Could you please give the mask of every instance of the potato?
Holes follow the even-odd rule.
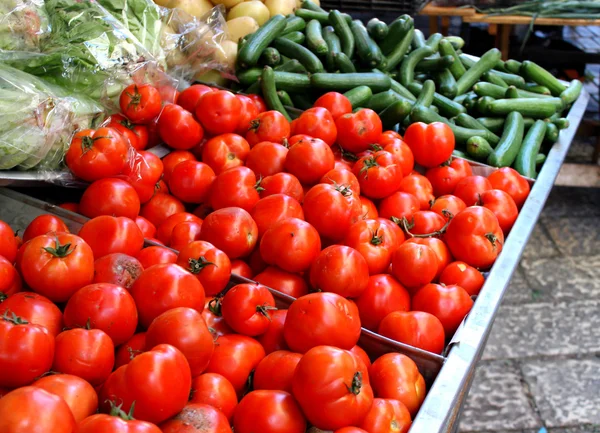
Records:
[[[213,70],[209,71],[200,73],[194,76],[194,80],[203,82],[216,84],[222,86],[227,86],[228,80],[221,75],[219,71]]]
[[[208,12],[213,8],[213,4],[208,0],[175,0],[173,7],[176,7],[184,11],[190,15],[197,17],[201,17]]]
[[[160,6],[168,8],[173,8],[175,3],[176,3],[176,0],[155,0],[155,3]]]
[[[250,17],[239,17],[231,20],[227,22],[227,30],[230,40],[237,43],[242,38],[248,34],[253,33],[260,27],[254,18]]]
[[[261,1],[257,0],[253,0],[251,1],[243,2],[237,5],[230,10],[227,15],[227,20],[229,20],[240,17],[247,16],[254,18],[257,22],[260,27],[270,18],[270,11]]]
[[[232,8],[233,7],[242,2],[244,0],[211,0],[211,1],[214,5],[218,5],[222,4],[223,5],[228,9]]]
[[[227,65],[230,70],[235,70],[235,63],[237,58],[237,54],[238,44],[232,41],[227,40],[222,42],[219,49],[215,50],[215,59],[220,62]]]
[[[172,68],[176,66],[180,66],[186,63],[187,59],[183,52],[179,49],[178,44],[178,40],[179,38],[177,32],[169,25],[164,25],[161,30],[161,45],[167,54],[166,60],[169,67]]]
[[[277,14],[281,14],[285,16],[294,12],[296,8],[296,0],[265,0],[265,4],[269,10],[271,18],[272,17]]]

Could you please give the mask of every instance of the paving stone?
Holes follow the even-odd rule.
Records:
[[[595,425],[592,424],[588,425],[583,425],[574,427],[560,428],[552,428],[548,429],[548,433],[600,433],[600,425]]]
[[[552,189],[541,217],[546,222],[554,218],[567,217],[585,217],[600,216],[600,189],[594,188],[583,188],[563,187],[557,186]]]
[[[534,429],[542,425],[529,403],[523,386],[521,373],[517,365],[509,361],[498,361],[489,363],[483,363],[478,366],[472,386],[465,405],[460,428],[460,432],[472,432],[506,430],[527,429]]]
[[[523,363],[522,368],[524,376],[530,387],[536,405],[545,421],[547,427],[561,427],[576,426],[582,424],[600,424],[600,363],[600,359],[592,359],[540,360]]]
[[[532,286],[526,278],[524,271],[520,265],[515,271],[510,282],[502,302],[503,305],[519,305],[538,302],[553,302],[552,290],[549,286],[540,288],[537,286]]]
[[[588,163],[592,161],[592,157],[594,150],[595,144],[595,140],[577,140],[572,143],[566,156],[566,162],[579,163]]]
[[[597,229],[600,222],[598,217],[569,217],[565,218],[559,218],[552,221],[547,221],[545,224],[551,237],[561,253],[567,256],[584,256],[600,254],[600,230]]]
[[[546,258],[555,257],[560,254],[542,221],[539,221],[534,228],[523,254],[523,258]]]

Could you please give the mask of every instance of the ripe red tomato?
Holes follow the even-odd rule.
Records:
[[[488,209],[478,206],[473,206],[462,211],[452,219],[447,229],[444,239],[454,258],[478,269],[485,269],[490,268],[502,250],[504,242],[504,237],[496,216]]]
[[[76,213],[78,213],[78,205],[77,203],[67,202],[68,203],[63,203],[58,205],[58,207],[62,208],[69,211]]]
[[[366,353],[364,349],[357,345],[355,345],[352,349],[348,350],[360,359],[364,364],[367,368],[371,366],[371,361],[368,354]]]
[[[411,124],[407,129],[404,136],[404,140],[410,148],[417,163],[427,168],[435,167],[449,160],[455,147],[455,142],[454,135],[450,127],[440,122],[435,122],[428,125],[421,122]]]
[[[465,289],[470,296],[478,295],[485,281],[483,274],[473,267],[461,261],[456,261],[447,265],[444,269],[439,279],[441,284],[450,285],[456,285]]]
[[[222,375],[214,373],[206,373],[192,378],[192,387],[190,403],[209,405],[221,411],[227,418],[231,422],[233,418],[234,411],[238,403],[236,392],[231,383]]]
[[[199,240],[201,231],[201,223],[194,221],[185,221],[177,224],[173,229],[171,233],[171,237],[168,243],[170,247],[178,251],[180,251],[187,245],[192,242]]]
[[[182,91],[179,96],[177,100],[177,104],[182,107],[186,110],[191,113],[195,113],[195,109],[198,103],[202,96],[206,93],[212,92],[214,89],[205,85],[199,84],[194,84]]]
[[[315,260],[312,264],[310,270],[310,282],[312,287],[317,291],[332,292],[344,297],[352,298],[360,296],[368,286],[369,280],[369,269],[366,261],[358,251],[348,246],[337,245],[333,245],[324,249]]]
[[[144,271],[132,286],[130,290],[138,308],[139,322],[144,328],[148,328],[154,319],[166,311],[179,307],[190,307],[201,313],[204,308],[204,290],[198,279],[181,267],[175,264],[161,264],[152,266]],[[152,297],[148,297],[148,293],[153,293]]]
[[[447,220],[453,217],[466,208],[466,205],[463,200],[453,195],[444,195],[435,199],[432,204],[430,210],[437,213],[442,216]]]
[[[220,336],[233,333],[233,332],[222,316],[221,311],[221,298],[206,298],[205,308],[202,312],[202,316],[215,340]]]
[[[257,176],[262,177],[270,176],[283,171],[288,150],[288,148],[280,144],[265,141],[257,144],[251,149],[246,158],[246,166],[252,170]]]
[[[492,186],[492,188],[502,190],[510,195],[519,209],[522,207],[530,192],[530,186],[528,181],[515,170],[509,167],[504,167],[495,171],[488,176],[488,180]]]
[[[311,137],[321,139],[330,146],[335,144],[337,136],[337,130],[333,116],[326,108],[320,107],[314,107],[305,111],[296,119],[291,124],[291,135],[305,134]]]
[[[212,168],[205,163],[191,160],[187,160],[179,163],[173,170],[169,182],[169,188],[174,196],[185,202],[192,203],[202,203],[208,198],[211,187],[216,177]]]
[[[217,210],[206,217],[202,224],[201,239],[211,243],[217,248],[223,251],[231,259],[248,256],[253,251],[258,239],[258,227],[248,212],[241,208],[232,207]]]
[[[184,355],[176,348],[167,344],[161,344],[148,351],[137,356],[127,364],[117,369],[108,379],[101,389],[99,397],[102,411],[110,410],[111,402],[117,402],[122,403],[122,411],[130,412],[135,401],[133,413],[135,419],[146,421],[157,424],[172,417],[181,411],[188,401],[191,389],[191,375],[188,363]]]
[[[454,191],[454,195],[464,201],[467,206],[471,206],[476,205],[479,201],[480,195],[484,192],[492,189],[491,183],[484,176],[468,176],[459,181]]]
[[[94,267],[95,270],[93,283],[111,283],[129,289],[133,283],[143,271],[144,269],[140,262],[135,258],[121,253],[115,253],[104,256],[94,262]]]
[[[38,294],[30,292],[20,292],[12,295],[0,304],[0,315],[8,314],[10,316],[14,314],[22,318],[31,324],[39,325],[46,329],[50,335],[54,337],[62,331],[63,327],[63,315],[59,308],[51,301],[47,298]]]
[[[122,366],[127,364],[137,356],[145,351],[146,333],[142,332],[136,334],[127,341],[126,343],[119,346],[115,354],[115,364],[114,368],[115,370]]]
[[[28,225],[23,235],[23,242],[27,242],[35,237],[46,234],[51,232],[56,233],[69,233],[69,230],[65,223],[58,217],[50,214],[45,214],[37,217]]]
[[[303,355],[283,350],[278,350],[269,354],[258,364],[253,377],[253,385],[255,390],[279,390],[292,393],[292,381],[296,367]]]
[[[386,272],[391,262],[392,253],[404,240],[404,235],[402,231],[398,229],[396,225],[390,221],[381,219],[366,219],[358,222],[352,225],[344,241],[344,244],[358,251],[363,257],[366,260],[370,275]]]
[[[427,178],[417,173],[414,172],[403,178],[400,185],[400,191],[402,191],[413,195],[418,199],[420,208],[422,210],[429,210],[432,201],[436,198],[433,194],[433,187]]]
[[[362,211],[361,218],[364,219],[377,219],[379,216],[377,208],[374,202],[364,196],[360,196],[360,199]]]
[[[436,256],[438,265],[436,274],[435,279],[439,278],[439,277],[446,266],[452,261],[452,257],[449,249],[443,241],[438,238],[432,237],[426,237],[422,238],[414,237],[407,240],[406,242],[419,244],[428,246],[434,251]]]
[[[164,169],[163,170],[163,180],[168,183],[174,169],[180,162],[191,160],[195,162],[196,158],[193,153],[185,150],[174,150],[166,155],[162,160]]]
[[[251,121],[255,119],[260,113],[259,108],[251,98],[245,95],[238,94],[237,97],[241,104],[242,105],[239,123],[237,127],[236,132],[241,135],[245,135],[251,127]]]
[[[377,113],[370,109],[362,109],[357,112],[345,114],[337,118],[335,121],[338,133],[337,142],[343,149],[350,152],[357,153],[367,150],[371,144],[377,143],[382,133],[382,123]]]
[[[261,284],[293,297],[297,298],[308,294],[308,286],[304,278],[296,274],[284,271],[274,266],[270,266],[254,277],[255,281]]]
[[[392,254],[392,274],[403,285],[409,289],[416,288],[429,283],[435,278],[438,270],[438,259],[434,250],[428,246],[415,243],[405,242]]]
[[[410,219],[404,219],[400,225],[409,235],[424,235],[439,236],[443,235],[442,230],[446,224],[446,219],[442,216],[432,211],[426,210],[422,210],[414,213]]]
[[[412,300],[413,306],[413,310],[426,312],[431,314],[438,318],[444,329],[446,337],[452,336],[466,315],[470,310],[473,304],[472,300],[468,293],[462,287],[454,285],[447,286],[440,284],[427,284],[416,292]]]
[[[149,137],[147,125],[139,125],[134,124],[122,115],[118,114],[115,114],[110,116],[110,121],[107,126],[115,129],[120,132],[134,149],[138,150],[142,150],[146,148],[148,144],[148,139]]]
[[[43,389],[48,392],[63,398],[69,407],[77,423],[97,412],[98,405],[98,397],[96,392],[92,386],[85,380],[76,376],[65,374],[54,374],[37,380],[31,386]]]
[[[263,98],[259,95],[255,94],[249,94],[251,95],[246,95],[251,99],[252,99],[259,111],[259,114],[267,111],[267,107],[265,102]]]
[[[144,237],[141,231],[134,221],[128,218],[122,217],[100,216],[90,220],[83,225],[79,232],[79,236],[89,245],[96,259],[112,253],[123,253],[134,257],[139,253],[143,246],[144,242]]]
[[[18,247],[14,232],[9,225],[2,221],[0,221],[0,255],[7,259],[9,262],[14,263],[16,259]]]
[[[372,432],[378,432],[395,431],[399,433],[407,433],[412,423],[410,413],[404,404],[397,400],[391,399],[375,398],[370,410],[367,414],[361,425],[366,430]]]
[[[120,96],[119,101],[121,112],[130,120],[135,123],[148,123],[158,116],[161,111],[161,107],[162,103],[160,94],[156,87],[146,84],[139,85],[133,84],[124,89]]]
[[[251,268],[247,263],[239,259],[231,261],[231,273],[248,279],[252,279],[254,275]]]
[[[240,122],[242,104],[238,98],[232,92],[221,90],[205,93],[200,99],[195,109],[196,117],[209,134],[214,135],[235,132]]]
[[[380,322],[390,313],[394,311],[410,311],[410,296],[407,290],[393,277],[387,274],[379,274],[371,276],[366,290],[355,300],[359,313],[362,326],[374,331],[378,329]]]
[[[231,168],[238,167],[243,165],[250,151],[249,143],[241,136],[231,133],[226,133],[212,138],[205,143],[202,148],[202,161],[210,166],[217,175]]]
[[[153,265],[159,264],[170,263],[176,263],[177,259],[177,254],[169,249],[164,247],[156,246],[152,246],[144,248],[140,251],[136,257],[144,269],[146,269]]]
[[[209,405],[189,403],[176,416],[160,424],[161,433],[181,433],[187,431],[198,431],[198,428],[211,433],[233,433],[227,417],[219,410]]]
[[[499,225],[505,236],[507,236],[515,222],[518,216],[518,209],[512,197],[507,193],[501,190],[494,189],[483,192],[480,196],[480,205],[490,210],[494,213],[498,220]]]
[[[445,334],[443,325],[437,317],[431,314],[420,311],[395,311],[389,313],[380,323],[378,329],[378,333],[389,338],[433,353],[440,354],[443,352],[445,345]]]
[[[383,147],[383,150],[392,154],[402,170],[403,176],[409,175],[414,170],[414,157],[409,146],[400,138],[390,134],[391,131],[385,131],[378,142],[378,144]]]
[[[324,184],[329,184],[335,186],[345,186],[349,187],[356,196],[360,196],[360,186],[359,182],[357,178],[352,172],[353,171],[343,168],[334,168],[328,172],[320,179],[319,183]]]
[[[257,390],[246,395],[240,402],[235,412],[233,425],[236,433],[252,433],[258,431],[266,433],[304,433],[307,427],[305,419],[299,406],[292,396],[288,392],[273,390]]]
[[[466,160],[454,158],[449,164],[446,162],[440,166],[429,168],[426,173],[426,176],[432,184],[434,196],[438,197],[442,195],[453,194],[455,188],[459,181],[468,176],[472,176],[472,170],[470,165]]]
[[[140,229],[145,238],[151,238],[155,237],[156,232],[156,228],[150,221],[143,217],[138,215],[135,219],[136,224]]]
[[[193,222],[201,226],[203,221],[195,215],[185,212],[180,212],[172,215],[165,219],[158,227],[156,235],[159,240],[165,244],[171,244],[172,240],[178,241],[178,239],[173,239],[173,233],[176,227],[185,222]],[[187,227],[188,233],[195,231],[193,227]]]
[[[72,433],[76,431],[76,422],[70,409],[66,402],[60,397],[37,387],[27,386],[15,390],[5,395],[0,401],[0,430],[4,433]]]
[[[379,217],[387,219],[400,219],[405,218],[410,219],[414,213],[420,210],[420,203],[418,198],[413,194],[401,191],[398,191],[383,199],[379,204]]]
[[[141,203],[145,203],[151,199],[155,193],[163,190],[159,183],[164,170],[164,166],[161,159],[152,153],[147,151],[140,150],[132,156],[122,171],[122,176],[135,190]]]
[[[230,289],[223,298],[222,303],[222,315],[228,325],[236,332],[244,335],[253,336],[257,336],[266,332],[269,327],[271,319],[270,315],[272,310],[276,310],[274,298],[266,287],[259,284],[239,284]]]
[[[89,182],[108,177],[119,175],[125,167],[129,154],[130,147],[121,134],[114,129],[102,127],[96,130],[86,129],[78,132],[74,135],[69,148],[65,156],[65,162],[74,175]]]
[[[188,244],[181,249],[177,260],[177,264],[186,269],[196,276],[202,285],[207,296],[213,296],[221,292],[225,287],[229,281],[231,274],[231,262],[224,252],[216,248],[208,242],[202,241],[195,241]]]
[[[315,138],[302,139],[291,146],[287,155],[285,165],[286,170],[295,176],[303,184],[308,185],[312,185],[318,182],[324,175],[335,167],[335,162],[333,153],[329,145],[322,140]]]
[[[128,415],[121,410],[117,410],[118,416],[103,414],[98,414],[90,416],[77,425],[77,433],[95,433],[99,432],[106,433],[162,433],[160,429],[154,424],[143,421],[132,419],[128,419]]]
[[[337,347],[325,346],[320,346],[312,349],[304,355],[298,364],[295,371],[292,384],[293,394],[310,423],[321,429],[332,430],[349,425],[361,424],[373,404],[374,397],[366,367],[360,358],[348,351]]]
[[[305,353],[312,348],[321,345],[329,345],[348,350],[355,346],[360,336],[360,322],[358,309],[354,303],[334,293],[319,292],[310,294],[297,299],[289,307],[284,327],[284,337],[291,350],[300,353]]]
[[[285,140],[289,138],[291,129],[290,124],[286,118],[278,111],[271,110],[271,111],[262,112],[254,119],[250,122],[250,128],[246,134],[246,138],[250,145],[252,147],[261,142],[266,141],[283,144]]]
[[[144,204],[141,210],[141,215],[152,223],[157,228],[163,221],[170,216],[177,213],[184,212],[185,208],[182,202],[169,194],[160,193],[153,196],[148,202]]]
[[[293,218],[304,219],[304,213],[302,207],[298,201],[291,197],[283,194],[274,194],[261,199],[256,203],[251,212],[251,215],[258,227],[258,234],[260,239],[266,231],[278,222],[286,218]]]
[[[257,337],[257,341],[261,344],[267,354],[280,350],[287,350],[288,348],[283,332],[285,322],[287,315],[287,310],[275,310],[270,314],[271,320],[267,331],[263,334]]]
[[[22,282],[20,274],[12,264],[2,256],[0,256],[0,303],[12,295],[22,290]]]
[[[351,426],[349,427],[344,427],[340,429],[335,430],[334,433],[369,433],[361,428]]]
[[[260,243],[260,252],[262,257],[266,263],[277,266],[286,271],[294,273],[307,270],[318,255],[321,249],[321,243],[319,235],[317,231],[313,226],[306,222],[297,218],[288,218],[278,222],[265,232]]]
[[[371,155],[362,157],[354,166],[353,171],[359,181],[362,193],[368,197],[374,199],[380,199],[390,195],[398,190],[403,176],[401,168],[391,153],[384,151],[378,151]]]
[[[346,114],[352,113],[352,105],[349,99],[344,95],[340,93],[336,92],[328,92],[317,99],[315,103],[314,102],[314,107],[322,107],[328,110],[331,114],[334,120],[343,115]]]
[[[212,208],[216,210],[231,207],[238,207],[250,212],[254,206],[260,199],[259,195],[260,183],[252,170],[243,166],[228,169],[217,176],[212,186],[210,198]]]
[[[302,203],[304,199],[304,192],[299,180],[294,175],[287,173],[278,173],[266,177],[261,181],[260,186],[262,190],[259,197],[263,198],[275,194],[285,194],[295,199],[299,202]]]

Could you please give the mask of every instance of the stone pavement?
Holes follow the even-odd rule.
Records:
[[[600,189],[555,187],[552,192],[503,301],[473,383],[463,415],[460,429],[460,433],[538,433],[544,427],[548,433],[600,433]]]

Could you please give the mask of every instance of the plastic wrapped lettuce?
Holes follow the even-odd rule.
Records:
[[[50,30],[49,21],[44,4],[44,0],[0,0],[0,50],[18,51],[39,52],[44,39],[49,35]]]

